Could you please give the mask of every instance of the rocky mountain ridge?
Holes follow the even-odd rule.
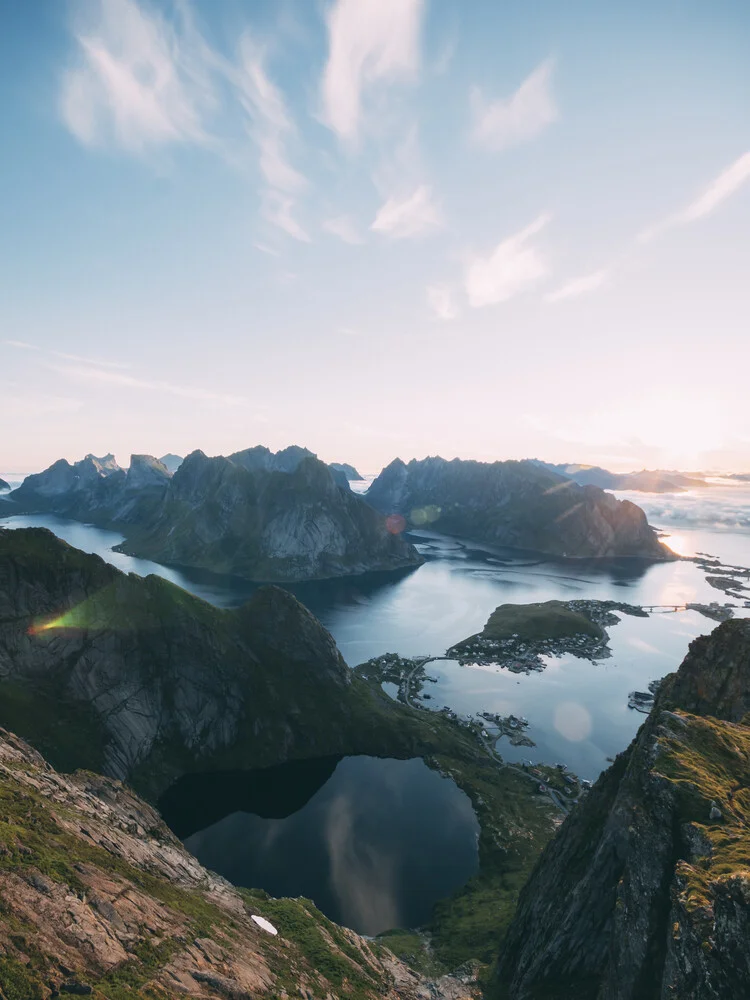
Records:
[[[406,463],[397,458],[380,473],[365,495],[368,502],[385,514],[397,513],[405,517],[409,524],[485,543],[567,557],[586,558],[633,557],[658,560],[674,557],[659,541],[641,509],[628,501],[620,501],[595,486],[582,486],[529,460],[486,463],[434,457]]]
[[[422,560],[412,545],[388,529],[385,519],[345,486],[338,485],[330,469],[305,448],[291,447],[275,454],[260,445],[227,457],[209,458],[198,450],[185,458],[173,476],[162,462],[148,455],[133,455],[127,472],[119,467],[111,454],[102,459],[90,455],[73,465],[62,459],[43,473],[29,477],[10,497],[18,513],[44,511],[121,530],[128,537],[121,550],[162,562],[240,576],[258,582],[298,581],[397,569],[419,565]]]
[[[652,713],[631,745],[598,780],[586,801],[572,813],[545,851],[523,891],[496,969],[496,995],[513,1000],[555,997],[561,1000],[666,1000],[672,996],[703,1000],[750,995],[750,734],[750,621],[735,619],[694,641],[680,669],[661,684]]]

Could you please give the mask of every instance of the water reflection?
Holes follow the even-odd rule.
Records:
[[[469,800],[452,781],[430,770],[421,759],[403,760],[353,757],[291,763],[263,771],[182,778],[159,803],[166,819],[203,864],[237,884],[264,888],[274,896],[307,896],[332,919],[364,934],[375,934],[395,926],[417,926],[428,921],[434,904],[462,885],[478,868],[478,824]]]

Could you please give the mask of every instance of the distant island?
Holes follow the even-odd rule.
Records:
[[[641,509],[628,501],[621,501],[593,485],[583,486],[533,461],[512,461],[489,463],[432,457],[407,463],[398,458],[381,472],[364,496],[378,511],[400,514],[409,525],[498,546],[515,548],[563,557],[588,558],[634,557],[657,560],[674,558],[673,554],[660,542]]]
[[[600,467],[577,464],[552,464],[533,459],[539,466],[564,476],[581,485],[592,485],[607,490],[628,490],[640,492],[659,493],[682,492],[689,489],[704,488],[710,485],[703,477],[686,474],[672,470],[644,470],[625,473],[614,473]]]

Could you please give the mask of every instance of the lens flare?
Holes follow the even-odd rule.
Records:
[[[406,520],[401,514],[394,513],[386,517],[386,527],[389,532],[394,535],[402,533],[406,527]]]
[[[69,609],[35,619],[26,631],[28,635],[37,636],[62,632],[83,631],[94,629],[111,629],[117,627],[117,622],[122,616],[118,616],[117,595],[113,586],[107,586],[95,594]]]

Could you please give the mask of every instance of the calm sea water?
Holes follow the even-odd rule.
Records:
[[[464,884],[478,870],[478,823],[468,797],[450,780],[429,769],[420,759],[404,760],[352,757],[290,763],[265,771],[184,777],[159,803],[167,821],[201,863],[238,885],[263,888],[274,896],[308,896],[328,917],[361,933],[373,935],[394,927],[411,927],[426,923],[436,902]],[[206,802],[216,820],[205,825]]]

